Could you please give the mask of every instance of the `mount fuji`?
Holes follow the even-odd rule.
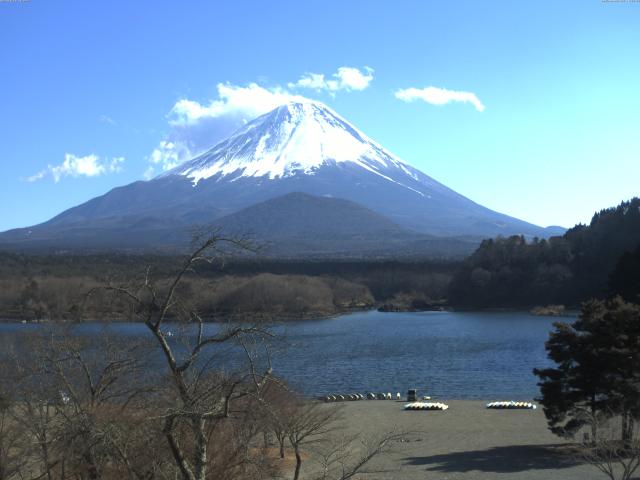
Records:
[[[425,254],[439,253],[444,245],[459,251],[470,250],[481,237],[518,234],[543,237],[563,233],[557,228],[546,229],[488,209],[455,192],[390,153],[324,104],[306,101],[285,104],[251,121],[204,153],[149,181],[140,181],[118,188],[61,213],[43,224],[0,233],[0,246],[15,248],[152,249],[182,247],[188,243],[190,227],[195,224],[215,224],[226,230],[252,232],[257,240],[277,241],[281,251],[307,255],[319,251],[318,238],[325,238],[323,254],[361,254],[420,250]]]

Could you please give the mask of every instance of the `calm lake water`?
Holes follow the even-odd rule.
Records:
[[[420,394],[445,399],[532,399],[539,394],[532,368],[550,365],[543,346],[556,318],[531,316],[526,313],[421,312],[417,313],[382,313],[376,311],[346,315],[332,319],[294,322],[275,328],[286,335],[288,347],[276,353],[273,361],[274,371],[306,394],[315,396],[329,393],[404,392],[409,388],[418,388]],[[120,334],[135,336],[146,334],[143,324],[119,323],[108,327]],[[0,334],[4,335],[38,326],[9,323],[0,325]],[[85,335],[103,331],[104,323],[82,324],[80,329]],[[213,331],[220,326],[208,325]]]

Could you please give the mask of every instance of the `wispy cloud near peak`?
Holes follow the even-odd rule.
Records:
[[[267,112],[289,101],[299,100],[304,98],[290,93],[280,87],[266,88],[254,83],[243,87],[224,83],[217,84],[218,98],[206,104],[187,99],[182,99],[176,102],[169,114],[169,124],[174,125],[181,125],[194,124],[203,119],[223,117],[229,115],[254,117]]]

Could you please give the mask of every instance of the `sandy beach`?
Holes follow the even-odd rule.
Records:
[[[423,479],[454,480],[461,479],[484,480],[496,479],[535,480],[561,479],[576,480],[605,478],[594,467],[580,463],[567,452],[567,442],[548,431],[544,415],[540,408],[533,410],[490,410],[485,408],[486,401],[446,400],[437,399],[448,404],[450,408],[446,411],[404,411],[404,403],[393,401],[359,401],[342,403],[345,432],[370,436],[394,429],[416,432],[394,446],[393,451],[373,461],[369,468],[378,472],[365,476],[369,479]]]

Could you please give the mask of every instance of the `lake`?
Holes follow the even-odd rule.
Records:
[[[288,347],[273,356],[274,373],[283,377],[302,392],[313,396],[332,393],[405,392],[409,388],[418,388],[420,394],[445,399],[532,399],[540,394],[531,369],[548,366],[544,344],[556,318],[532,316],[526,313],[426,312],[408,313],[385,313],[374,311],[345,315],[332,319],[290,322],[275,329],[286,336]],[[117,323],[110,326],[117,333],[136,336],[146,334],[144,325],[132,323]],[[29,324],[6,323],[0,325],[1,334],[39,327]],[[82,324],[80,330],[86,334],[103,331],[104,323]],[[214,330],[220,327],[212,323],[208,328]]]

